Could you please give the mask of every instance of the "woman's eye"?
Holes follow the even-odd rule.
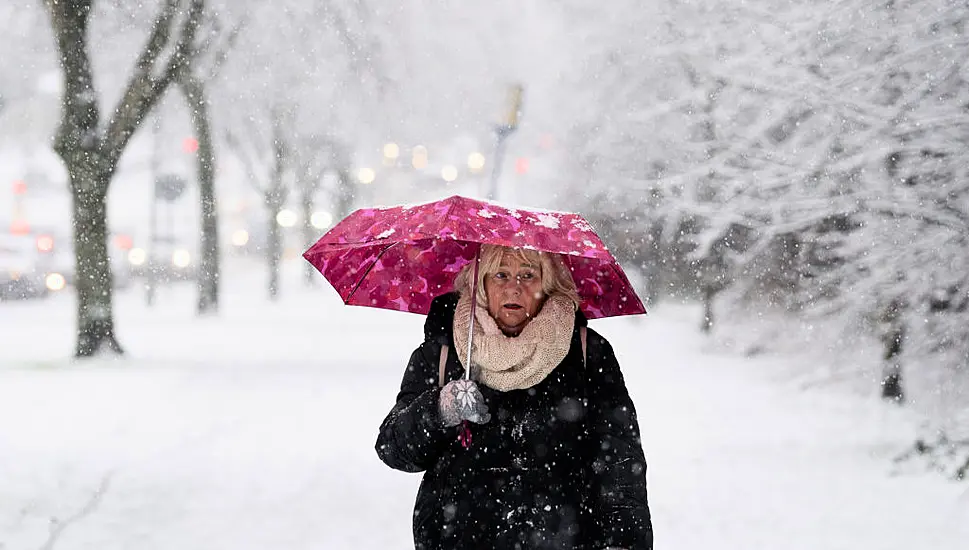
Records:
[[[504,280],[508,278],[508,274],[504,272],[499,272],[494,274],[494,278],[500,280]]]
[[[520,277],[523,280],[530,280],[534,279],[534,274],[530,272],[528,272],[521,274]]]

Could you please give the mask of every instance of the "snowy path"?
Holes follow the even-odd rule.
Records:
[[[377,426],[394,398],[405,359],[420,337],[421,317],[340,306],[330,292],[294,293],[275,306],[265,305],[253,281],[232,282],[221,317],[202,320],[192,318],[190,293],[175,290],[159,311],[146,311],[135,294],[119,297],[118,308],[123,340],[132,357],[123,362],[70,367],[57,358],[69,353],[72,303],[64,298],[41,304],[0,305],[0,550],[41,549],[50,531],[50,517],[68,518],[82,510],[105,479],[107,488],[90,513],[63,529],[56,549],[145,550],[408,548],[411,506],[420,477],[389,470],[378,461],[372,449]],[[658,549],[911,549],[964,550],[969,542],[969,496],[966,488],[929,475],[891,477],[888,456],[908,435],[903,417],[891,417],[881,406],[826,392],[803,393],[768,379],[772,358],[746,360],[709,351],[697,333],[693,309],[667,307],[642,320],[603,320],[594,324],[616,347],[643,425]]]

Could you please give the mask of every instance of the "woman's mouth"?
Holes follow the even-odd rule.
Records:
[[[518,304],[504,304],[503,308],[514,310],[520,310],[524,307]]]

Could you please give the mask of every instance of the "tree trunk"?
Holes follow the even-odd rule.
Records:
[[[353,206],[354,190],[351,176],[348,167],[340,167],[338,174],[338,183],[337,200],[335,218],[336,221],[342,220],[349,215]]]
[[[65,85],[60,125],[55,138],[54,149],[62,159],[68,172],[72,201],[72,222],[75,264],[75,285],[77,296],[76,335],[76,357],[89,357],[105,351],[122,354],[123,350],[116,338],[112,310],[112,280],[107,244],[106,199],[114,164],[106,161],[102,144],[97,133],[100,117],[90,60],[86,50],[86,31],[91,4],[81,1],[69,5],[54,3],[47,4],[58,47]]]
[[[213,313],[218,310],[220,263],[218,231],[218,215],[216,207],[215,176],[215,154],[203,81],[185,74],[180,80],[180,85],[190,108],[195,136],[198,141],[197,160],[197,168],[199,183],[201,237],[199,274],[197,278],[198,292],[197,312],[200,314]]]
[[[112,296],[113,286],[107,244],[106,201],[107,184],[113,174],[101,173],[84,166],[75,166],[66,160],[73,197],[73,239],[75,250],[75,284],[77,295],[77,342],[75,352],[76,357],[91,357],[107,350],[121,355],[124,351],[116,338],[113,319]]]
[[[124,352],[116,339],[112,307],[112,281],[107,244],[106,198],[118,161],[144,118],[170,84],[188,57],[187,50],[194,41],[204,7],[203,0],[188,0],[189,6],[178,33],[172,34],[181,1],[170,0],[161,6],[147,42],[137,59],[135,70],[105,126],[101,127],[98,93],[94,85],[92,66],[88,51],[87,33],[89,17],[92,12],[91,0],[45,0],[64,80],[61,119],[54,142],[54,149],[63,161],[68,173],[73,202],[72,210],[75,254],[75,284],[77,295],[77,334],[76,357],[89,357],[106,350],[120,354]],[[160,63],[163,67],[158,76],[157,67]],[[166,51],[167,58],[158,63]]]
[[[712,330],[714,323],[713,303],[716,295],[716,289],[711,285],[705,285],[703,289],[703,300],[704,314],[701,326],[701,331],[706,334],[709,334]]]
[[[883,314],[882,321],[885,327],[882,338],[885,349],[883,360],[881,388],[881,398],[900,404],[904,402],[904,392],[902,374],[901,356],[905,337],[905,329],[902,317],[902,304],[894,299],[886,308]]]
[[[316,187],[311,185],[306,180],[301,183],[301,202],[303,218],[303,237],[304,249],[310,247],[315,241],[317,237],[316,230],[311,221],[314,210],[314,194]],[[316,269],[308,262],[304,262],[304,281],[306,285],[312,287],[317,282]]]
[[[266,207],[268,227],[267,236],[267,254],[269,273],[268,288],[269,298],[274,301],[278,298],[280,287],[280,265],[282,253],[282,235],[277,220],[277,216],[285,202],[286,190],[283,179],[287,157],[287,150],[283,139],[281,118],[274,113],[273,126],[273,133],[274,163],[269,188],[264,195],[264,203]]]
[[[268,225],[267,238],[268,280],[268,293],[270,300],[275,301],[279,296],[280,266],[282,253],[281,232],[276,217],[281,208],[281,203],[275,190],[271,190],[265,194],[265,201]]]
[[[881,388],[881,395],[883,399],[895,402],[900,404],[904,402],[904,393],[902,377],[902,369],[900,359],[903,338],[904,338],[902,329],[889,335],[886,345],[886,350],[883,365]]]

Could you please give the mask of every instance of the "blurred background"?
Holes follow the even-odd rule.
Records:
[[[808,385],[834,385],[915,411],[923,421],[910,450],[946,477],[962,479],[969,473],[969,6],[956,0],[674,1],[493,0],[488,2],[339,0],[226,0],[66,1],[6,0],[0,7],[0,345],[23,359],[35,352],[11,330],[30,303],[35,313],[69,302],[75,309],[71,356],[123,350],[122,323],[112,312],[119,297],[150,309],[177,296],[202,317],[219,315],[226,282],[268,302],[326,284],[299,255],[336,222],[360,206],[422,202],[456,194],[583,213],[611,248],[651,307],[689,303],[695,328],[746,358],[780,351],[827,360],[789,368]]]

